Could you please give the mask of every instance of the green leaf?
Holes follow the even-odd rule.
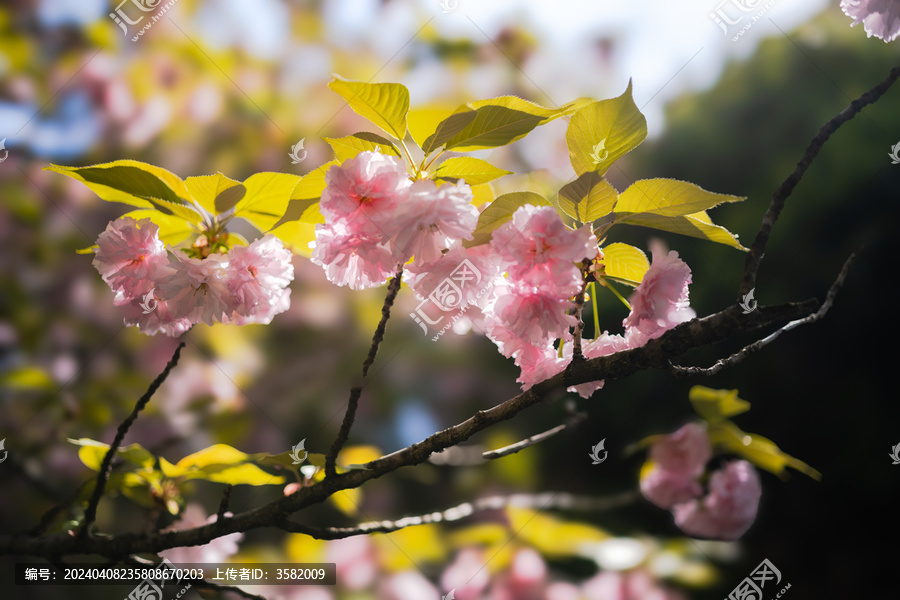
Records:
[[[696,385],[689,390],[689,398],[695,412],[711,424],[715,424],[729,418],[750,410],[750,403],[738,397],[738,389],[729,390],[708,388],[704,386]]]
[[[471,186],[482,184],[512,173],[512,172],[497,167],[481,159],[470,157],[453,157],[443,161],[431,176],[435,179],[441,179],[455,181],[461,179]]]
[[[253,463],[253,457],[225,444],[217,444],[187,456],[174,465],[163,459],[159,461],[166,477],[184,480],[189,479],[204,479],[210,481],[235,485],[264,485],[285,483],[285,479],[280,476],[274,476],[262,470]]]
[[[401,156],[399,151],[390,140],[376,134],[368,132],[360,132],[351,135],[339,138],[323,138],[332,148],[338,161],[342,162],[354,157],[361,152],[378,150],[387,155]]]
[[[632,214],[625,220],[615,222],[629,225],[640,226],[671,232],[714,242],[730,246],[739,250],[748,251],[741,245],[736,236],[723,227],[713,224],[707,215],[702,211],[696,214],[673,217],[669,217],[647,213]]]
[[[350,107],[358,114],[367,119],[390,135],[399,140],[403,140],[407,130],[406,116],[409,109],[409,92],[405,86],[395,83],[387,83],[373,84],[345,79],[338,75],[334,75],[335,79],[328,84],[329,88],[344,97]]]
[[[143,208],[152,208],[151,198],[182,205],[186,202],[190,195],[184,183],[179,177],[164,169],[142,162],[131,160],[120,160],[112,162],[83,167],[67,167],[52,164],[44,169],[71,177],[82,182],[102,199],[107,201],[124,203]]]
[[[267,232],[279,221],[286,211],[293,192],[301,180],[300,176],[286,173],[264,172],[252,175],[243,182],[246,192],[243,198],[236,203],[234,210],[234,216],[244,218],[252,224],[261,232]]]
[[[420,146],[426,155],[439,148],[459,133],[474,120],[476,116],[476,112],[470,105],[466,104],[459,107],[451,114],[439,122],[434,128],[434,132],[426,137],[424,141]]]
[[[53,379],[46,371],[37,367],[19,367],[3,373],[0,377],[0,387],[14,391],[37,390],[48,390],[54,387]]]
[[[541,206],[547,206],[551,205],[544,197],[536,193],[528,191],[521,191],[504,194],[498,197],[480,214],[474,234],[474,239],[470,242],[464,240],[464,246],[471,247],[480,245],[489,242],[493,231],[511,219],[514,212],[519,208],[526,205]]]
[[[575,113],[569,124],[566,137],[571,163],[577,175],[593,170],[603,175],[616,160],[638,146],[647,137],[647,127],[646,120],[633,101],[631,80],[627,88],[621,96],[588,104]]]
[[[236,205],[244,196],[247,190],[240,182],[231,179],[220,173],[214,175],[189,177],[185,180],[185,184],[193,199],[212,215],[223,213]]]
[[[334,160],[326,163],[306,174],[298,183],[289,198],[295,200],[314,199],[317,203],[327,184],[327,172],[333,166],[340,164],[338,160]]]
[[[175,246],[183,241],[193,234],[197,233],[191,226],[191,224],[178,217],[164,214],[154,209],[141,209],[127,212],[123,217],[130,217],[137,220],[148,218],[159,227],[159,237],[166,245]]]
[[[445,146],[447,150],[467,151],[499,147],[509,144],[523,138],[536,127],[572,112],[578,103],[571,103],[559,109],[550,109],[515,96],[505,96],[497,98],[477,101],[469,105],[476,110],[474,118],[457,133],[448,140]],[[430,146],[436,146],[433,141]]]
[[[745,433],[733,423],[729,421],[725,421],[709,428],[709,435],[710,443],[719,450],[736,454],[749,461],[760,468],[764,469],[782,478],[786,476],[786,468],[790,467],[816,480],[821,480],[822,474],[804,462],[783,452],[775,443],[764,437],[754,434]]]
[[[605,275],[628,284],[634,287],[641,282],[650,265],[646,256],[639,248],[623,243],[612,243],[602,248],[604,269]]]
[[[574,181],[564,186],[559,192],[559,207],[562,212],[580,223],[592,222],[611,213],[616,204],[618,197],[618,192],[603,176],[595,172],[585,172]]]
[[[90,470],[99,471],[103,459],[110,448],[108,444],[86,438],[68,439],[69,442],[79,446],[79,458]],[[135,443],[117,449],[117,456],[138,467],[149,468],[155,464],[155,457],[146,449]]]
[[[639,214],[651,214],[663,216],[684,216],[707,210],[725,202],[736,202],[744,200],[744,197],[709,192],[692,183],[673,179],[656,178],[636,181],[621,194],[616,209],[616,221],[623,221]]]

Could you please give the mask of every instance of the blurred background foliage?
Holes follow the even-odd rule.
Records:
[[[10,154],[0,168],[0,429],[10,456],[0,467],[0,528],[7,533],[31,524],[91,476],[67,438],[107,441],[175,349],[176,340],[125,329],[107,288],[84,255],[75,254],[127,208],[101,202],[81,184],[41,170],[50,162],[78,165],[130,158],[160,165],[183,177],[220,172],[239,180],[263,170],[304,173],[333,158],[323,138],[352,134],[366,126],[326,85],[332,71],[353,79],[402,82],[411,89],[412,104],[451,107],[472,100],[512,93],[549,106],[583,96],[605,98],[620,94],[632,73],[622,72],[617,38],[599,34],[578,59],[587,74],[560,92],[540,33],[517,11],[490,37],[475,25],[468,36],[447,36],[432,22],[440,7],[415,2],[371,2],[364,18],[345,3],[264,1],[242,9],[229,2],[182,0],[135,44],[108,19],[106,3],[14,0],[0,4],[0,133]],[[848,253],[859,252],[847,284],[826,321],[787,334],[764,352],[711,379],[678,379],[654,371],[607,385],[587,402],[571,396],[542,404],[468,442],[476,453],[516,441],[583,413],[578,425],[538,446],[496,461],[471,465],[431,464],[399,471],[298,516],[304,524],[344,524],[427,513],[493,494],[556,490],[601,498],[635,490],[643,455],[625,449],[648,434],[670,432],[693,417],[686,393],[692,384],[738,389],[754,408],[738,422],[824,473],[821,483],[796,475],[784,482],[762,473],[764,494],[756,525],[737,543],[692,542],[681,537],[669,514],[640,499],[596,514],[492,510],[448,527],[431,526],[331,543],[272,531],[248,531],[238,547],[175,555],[180,560],[231,560],[339,562],[338,588],[279,588],[286,598],[439,598],[472,566],[487,563],[495,598],[528,598],[526,575],[549,569],[548,581],[581,584],[599,572],[634,566],[606,556],[638,556],[642,571],[695,599],[722,598],[765,557],[781,570],[794,598],[849,596],[872,584],[881,558],[871,535],[896,527],[897,476],[884,452],[900,440],[893,373],[897,335],[892,228],[897,225],[900,171],[886,155],[900,135],[900,90],[896,87],[833,136],[795,191],[773,234],[755,294],[761,305],[823,296]],[[325,452],[333,439],[380,313],[384,289],[355,292],[328,284],[321,269],[297,256],[291,308],[268,326],[196,326],[189,334],[181,362],[126,438],[172,461],[219,442],[250,452],[284,453],[303,438],[310,452]],[[896,46],[869,39],[834,4],[789,32],[760,38],[749,56],[728,58],[712,87],[683,91],[664,105],[664,126],[608,174],[620,191],[637,178],[673,177],[748,200],[716,209],[711,216],[749,246],[774,189],[786,177],[819,127],[884,77],[896,62]],[[434,344],[407,315],[418,302],[403,289],[363,399],[351,443],[390,453],[516,394],[517,369],[480,334],[447,335]],[[475,154],[517,173],[497,183],[496,190],[557,188],[570,178],[562,118],[508,148]],[[692,238],[661,236],[693,267],[692,304],[701,316],[735,302],[744,254]],[[160,525],[184,527],[215,512],[222,485],[194,480],[179,490],[185,510],[179,523],[157,510]],[[144,508],[119,495],[102,501],[98,525],[105,532],[139,531],[153,523]],[[16,598],[123,597],[120,588],[16,588]],[[279,497],[281,485],[236,487],[230,509],[238,513]],[[690,353],[684,363],[705,365],[753,340],[748,337]],[[541,598],[605,598],[598,588],[541,585]],[[601,298],[601,325],[617,333],[624,308],[611,296]],[[619,227],[614,240],[645,247],[653,231]],[[413,39],[372,34],[394,22],[412,23]],[[604,438],[610,459],[595,467],[586,454]],[[288,151],[301,138],[309,155],[293,166]],[[246,10],[261,12],[285,26],[269,31]]]

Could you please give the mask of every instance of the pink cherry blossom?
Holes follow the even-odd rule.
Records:
[[[440,595],[437,589],[421,572],[413,570],[406,570],[398,573],[391,574],[381,581],[378,587],[378,598],[385,600],[421,600],[425,598],[436,598]]]
[[[651,248],[653,257],[650,267],[630,298],[631,312],[623,322],[630,347],[637,347],[660,336],[677,325],[695,318],[697,314],[689,307],[688,286],[691,281],[691,272],[689,267],[680,259],[675,251],[666,252],[662,245],[654,244]]]
[[[348,285],[353,291],[380,286],[395,273],[400,258],[383,239],[380,234],[365,233],[353,230],[345,223],[340,221],[332,225],[317,225],[313,252],[310,261],[324,267],[327,279],[337,286]]]
[[[185,318],[195,323],[203,322],[210,325],[217,321],[225,320],[237,307],[238,301],[229,287],[230,274],[228,257],[220,254],[212,254],[204,259],[191,258],[177,249],[173,254],[175,258],[170,263],[171,274],[161,281],[156,289],[159,296],[164,299],[174,318]]]
[[[190,319],[174,316],[166,302],[158,297],[155,289],[151,289],[143,296],[131,297],[125,296],[123,291],[118,292],[114,301],[114,305],[123,309],[125,325],[138,326],[139,331],[147,335],[155,335],[159,333],[174,337],[181,335],[190,329],[193,324]]]
[[[287,250],[279,239],[270,234],[255,241],[248,246],[235,246],[228,252],[229,268],[228,286],[237,303],[234,318],[240,325],[247,322],[270,323],[275,314],[282,312],[288,308],[290,291],[287,287],[293,279],[292,254]]]
[[[434,295],[438,298],[443,298],[448,287],[456,297],[443,304],[454,307],[467,303],[471,305],[485,306],[492,296],[494,286],[502,283],[498,267],[494,261],[476,248],[468,249],[457,244],[434,261],[422,264],[412,263],[404,270],[404,280],[419,298],[424,299]]]
[[[485,323],[489,337],[504,341],[515,337],[525,343],[539,345],[548,340],[569,337],[568,330],[576,324],[576,318],[568,313],[572,307],[572,302],[567,299],[561,299],[548,294],[533,293],[514,286],[510,291],[498,297],[492,307],[492,314],[488,316]]]
[[[393,225],[397,232],[393,237],[393,241],[400,250],[405,260],[414,256],[417,264],[424,264],[435,261],[441,256],[441,252],[462,239],[472,239],[472,233],[476,226],[479,214],[476,208],[471,204],[472,198],[471,188],[461,181],[456,184],[445,183],[438,187],[434,181],[423,179],[415,182],[410,186],[408,197],[398,204]]]
[[[161,551],[160,555],[176,565],[190,563],[215,563],[220,564],[238,551],[238,544],[243,537],[242,533],[237,532],[218,537],[205,545],[180,547],[173,548]],[[217,518],[215,514],[208,516],[200,505],[189,503],[182,513],[178,522],[163,531],[176,531],[196,528],[215,522]],[[233,516],[228,511],[225,516]]]
[[[97,251],[92,263],[113,291],[123,291],[127,297],[132,298],[146,294],[154,285],[158,270],[169,262],[166,247],[158,236],[159,228],[148,218],[137,221],[130,217],[124,217],[109,223],[105,231],[100,234],[97,240]]]
[[[890,42],[900,36],[900,0],[842,0],[840,4],[841,8],[846,15],[854,19],[853,26],[862,22],[868,38],[874,36],[882,39],[886,42]]]
[[[650,471],[641,477],[640,484],[640,489],[643,495],[651,502],[661,508],[668,509],[678,504],[700,497],[703,493],[703,488],[694,477],[682,473],[670,471],[654,466]]]
[[[720,540],[734,540],[743,535],[753,523],[757,515],[761,492],[761,484],[755,468],[748,461],[738,460],[729,463],[711,475],[709,483],[709,493],[701,499],[675,505],[673,509],[676,525],[687,534],[696,537]]]
[[[356,233],[382,234],[389,238],[395,231],[394,216],[396,207],[407,199],[411,182],[402,163],[398,158],[371,151],[365,151],[339,165],[330,166],[326,174],[327,183],[319,203],[319,210],[329,224],[344,219]]]
[[[629,349],[629,345],[623,336],[619,335],[611,335],[605,331],[595,339],[583,341],[582,346],[582,352],[585,358],[591,359],[612,354]],[[584,398],[589,398],[596,391],[602,388],[604,384],[603,379],[598,381],[590,382],[568,387],[567,391],[577,393]],[[569,357],[566,362],[571,358],[573,348],[570,343],[568,349],[564,348],[564,355]]]
[[[486,558],[481,551],[471,548],[467,548],[460,551],[456,558],[444,571],[440,579],[440,588],[447,591],[454,590],[455,600],[478,600],[491,582],[489,572],[485,567]]]
[[[325,562],[335,562],[337,583],[343,588],[350,591],[361,591],[371,586],[376,579],[379,569],[374,543],[368,536],[355,536],[346,538],[329,541],[325,553]]]
[[[686,424],[672,434],[658,436],[653,442],[650,449],[650,457],[661,469],[694,477],[700,476],[712,455],[712,451],[706,429],[702,424],[693,422]]]
[[[684,600],[684,595],[679,592],[662,587],[645,571],[640,569],[625,572],[611,571],[603,571],[587,582],[582,587],[583,597],[589,600]]]

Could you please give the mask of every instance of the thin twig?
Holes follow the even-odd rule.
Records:
[[[807,147],[801,159],[794,170],[775,191],[769,207],[764,216],[759,230],[747,256],[738,297],[742,297],[755,287],[758,271],[773,227],[788,198],[806,171],[825,143],[838,128],[857,114],[866,106],[876,101],[893,85],[900,75],[900,67],[894,67],[885,80],[860,96],[838,115],[823,125]]]
[[[716,374],[727,368],[738,364],[751,354],[755,353],[775,340],[783,333],[802,325],[814,322],[825,316],[832,305],[835,297],[843,284],[855,255],[851,254],[844,263],[840,273],[830,288],[824,301],[817,312],[800,319],[794,320],[786,324],[771,334],[746,346],[736,353],[726,358],[718,360],[715,364],[708,368],[679,366],[671,363],[670,371],[676,376],[683,377],[696,375],[711,376]]]
[[[180,342],[170,360],[160,375],[156,377],[142,397],[137,402],[132,412],[118,428],[116,435],[101,464],[93,493],[86,510],[82,526],[78,533],[78,538],[85,538],[96,518],[97,507],[102,496],[108,479],[112,463],[117,451],[129,429],[155,392],[165,380],[180,358],[180,352],[186,343]]]
[[[576,323],[574,328],[573,341],[573,361],[580,361],[584,359],[582,348],[582,337],[584,326],[582,316],[585,299],[585,295],[587,283],[586,281],[582,281],[581,289],[579,293],[575,298],[575,308],[574,315],[576,319]],[[599,331],[594,335],[599,336]]]
[[[234,486],[230,484],[225,487],[220,503],[219,507],[217,511],[217,517],[216,522],[221,522],[225,518],[225,514],[228,508],[231,492]]]
[[[546,492],[538,494],[517,494],[484,498],[471,502],[466,502],[446,510],[422,515],[405,517],[395,521],[374,521],[360,524],[354,527],[329,527],[323,528],[309,527],[286,519],[278,524],[281,529],[294,533],[303,533],[322,540],[332,540],[372,533],[388,533],[412,526],[434,523],[458,521],[479,512],[502,510],[509,507],[522,508],[535,508],[543,510],[564,510],[580,512],[599,512],[613,509],[629,504],[641,496],[633,490],[612,497],[600,498],[592,496],[578,496],[562,492]]]
[[[553,428],[510,445],[494,450],[483,452],[481,456],[485,459],[497,459],[517,452],[523,449],[539,443],[549,438],[566,429],[567,424],[562,424]]]
[[[382,316],[374,334],[368,354],[363,364],[362,373],[363,381],[367,375],[376,357],[380,344],[383,340],[387,322],[389,320],[391,308],[400,288],[402,272],[402,266],[400,266],[396,274],[390,281],[387,288],[387,292],[382,309]],[[363,385],[362,381],[360,385],[354,386],[351,390],[346,412],[338,435],[331,447],[326,458],[325,469],[326,477],[333,477],[336,473],[335,465],[337,456],[347,439],[354,422],[357,408]]]

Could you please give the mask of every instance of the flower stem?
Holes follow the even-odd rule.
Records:
[[[594,338],[596,339],[600,334],[599,318],[598,311],[596,289],[596,282],[591,280],[590,285],[590,292],[592,304],[593,313],[594,331]]]
[[[625,298],[616,290],[612,284],[608,279],[604,277],[604,281],[607,282],[605,287],[606,287],[631,311],[631,306]]]

